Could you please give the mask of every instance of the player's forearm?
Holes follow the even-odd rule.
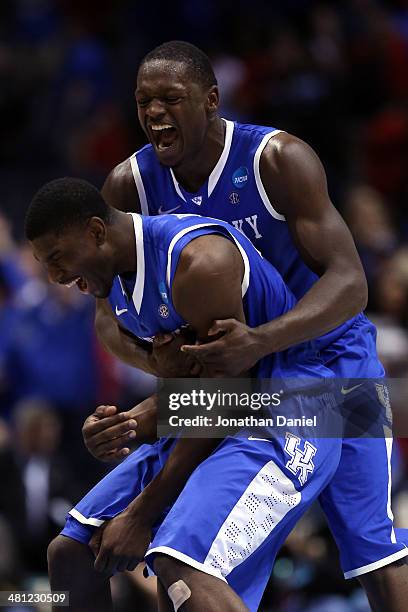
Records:
[[[149,519],[150,524],[154,523],[161,515],[165,509],[175,501],[185,485],[189,477],[198,465],[211,454],[221,441],[217,439],[188,439],[181,438],[176,444],[165,465],[159,473],[133,502],[128,507],[129,512],[141,513]]]
[[[362,275],[351,276],[346,282],[343,275],[331,273],[322,276],[312,287],[291,311],[276,319],[261,326],[256,329],[261,357],[273,352],[278,352],[305,341],[313,339],[327,333],[362,311],[365,307],[367,299],[367,287],[365,279]]]
[[[96,320],[95,325],[98,338],[101,343],[108,352],[127,364],[151,374],[156,374],[151,363],[150,352],[138,344],[136,340],[124,333],[115,322],[109,317],[99,315]]]

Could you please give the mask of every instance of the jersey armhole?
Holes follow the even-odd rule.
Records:
[[[135,153],[130,157],[130,160],[133,176],[138,194],[141,207],[142,214],[148,216],[150,215],[147,201],[146,194],[143,182],[142,177]]]
[[[278,134],[283,132],[283,130],[274,130],[274,131],[267,133],[263,138],[256,151],[254,158],[253,166],[255,179],[258,191],[261,198],[265,207],[271,216],[278,220],[282,221],[286,221],[285,217],[277,212],[271,203],[268,197],[262,182],[260,174],[260,158],[263,151],[266,145],[272,137]]]
[[[168,250],[166,276],[166,281],[168,288],[170,288],[173,266],[173,264],[177,265],[180,254],[184,247],[193,239],[200,236],[213,233],[217,233],[231,240],[237,247],[241,255],[244,265],[244,275],[241,286],[241,296],[244,297],[249,287],[250,271],[250,263],[247,254],[237,239],[225,228],[216,224],[201,224],[185,228],[175,235],[169,245]],[[189,233],[195,234],[192,236],[188,236],[188,240],[184,240],[181,248],[177,250],[176,258],[173,258],[174,250],[175,246]],[[203,232],[197,230],[208,230]]]

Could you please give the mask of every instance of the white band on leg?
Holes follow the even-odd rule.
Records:
[[[191,591],[187,585],[183,580],[179,580],[168,587],[167,593],[173,604],[175,612],[189,599],[191,595]]]

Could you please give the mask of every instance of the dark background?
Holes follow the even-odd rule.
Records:
[[[341,2],[290,0],[284,2],[195,0],[149,2],[102,0],[2,0],[0,4],[0,525],[0,588],[45,586],[45,545],[59,530],[67,510],[105,470],[85,454],[79,434],[81,421],[100,403],[117,403],[124,409],[148,394],[155,382],[106,356],[93,337],[93,301],[63,288],[49,287],[22,240],[23,214],[34,192],[47,180],[64,175],[82,176],[100,186],[110,169],[144,144],[133,96],[138,62],[148,51],[165,40],[184,39],[199,45],[212,58],[221,90],[222,114],[227,118],[279,127],[305,139],[319,154],[327,171],[330,195],[351,228],[369,280],[370,294],[369,313],[379,328],[379,351],[390,376],[405,378],[408,370],[408,208],[408,1],[345,0]],[[292,535],[279,558],[262,609],[289,612],[355,612],[368,609],[357,581],[342,581],[335,550],[318,509],[306,517]],[[143,579],[126,576],[115,579],[117,610],[150,609],[153,600]],[[395,453],[394,511],[399,521],[408,525],[405,442],[401,440]]]

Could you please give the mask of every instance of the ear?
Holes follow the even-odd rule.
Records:
[[[219,104],[219,92],[218,87],[215,85],[208,90],[207,97],[206,106],[207,112],[209,115],[213,115],[217,113]]]
[[[107,230],[106,226],[104,222],[101,218],[97,217],[92,217],[87,223],[87,230],[89,234],[93,239],[97,247],[98,246],[101,246],[106,242],[107,238]]]

